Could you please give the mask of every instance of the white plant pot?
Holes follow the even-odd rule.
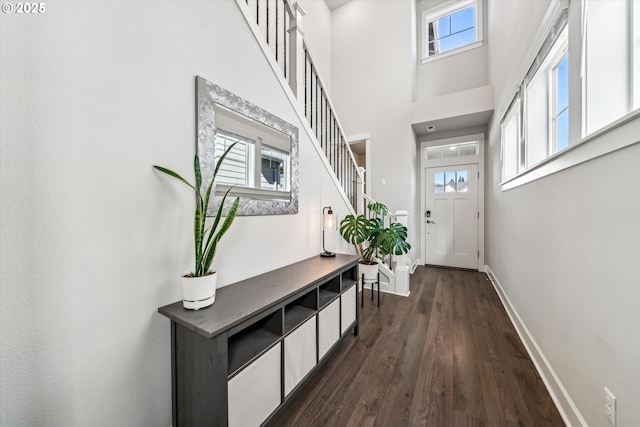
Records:
[[[359,263],[359,278],[361,278],[363,273],[365,282],[373,282],[377,281],[378,267],[378,263],[372,264],[365,264]]]
[[[212,274],[200,277],[194,277],[182,276],[183,306],[187,309],[197,310],[201,308],[207,307],[213,304],[215,300],[217,281],[217,273],[213,272]]]

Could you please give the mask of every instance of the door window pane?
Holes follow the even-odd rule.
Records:
[[[443,193],[444,191],[444,173],[439,172],[441,173],[435,173],[434,176],[434,192],[437,193]]]
[[[456,188],[457,192],[467,192],[468,190],[468,172],[466,171],[459,171],[456,173],[457,179],[456,184]]]
[[[469,178],[468,171],[464,170],[462,171],[440,172],[434,174],[434,193],[453,192],[468,192],[468,180]]]
[[[456,192],[456,184],[457,180],[456,177],[456,173],[455,171],[453,172],[446,172],[445,175],[445,192]]]

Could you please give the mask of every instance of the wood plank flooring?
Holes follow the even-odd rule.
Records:
[[[360,335],[348,337],[336,347],[330,358],[291,402],[284,412],[270,424],[277,426],[382,426],[386,427],[409,426],[565,426],[543,383],[538,375],[489,280],[484,273],[429,267],[419,267],[411,277],[411,295],[408,299],[383,293],[379,309],[370,299],[369,290],[365,296],[365,306],[361,313]]]

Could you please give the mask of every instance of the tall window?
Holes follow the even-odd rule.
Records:
[[[534,58],[512,103],[502,120],[503,180],[507,180],[528,169],[557,152],[569,147],[569,69],[567,11],[565,9],[559,11],[537,54]]]
[[[588,135],[614,121],[640,106],[640,2],[629,0],[609,1],[605,2],[601,1],[587,0],[584,5],[585,44],[584,79],[584,134]]]
[[[446,2],[443,8],[425,11],[422,15],[423,51],[423,61],[447,53],[452,53],[465,47],[470,48],[480,44],[482,39],[481,12],[480,3],[475,0]]]
[[[569,143],[569,58],[567,50],[568,40],[568,28],[566,22],[566,14],[563,14],[544,42],[524,80],[525,104],[524,119],[525,137],[525,164],[528,169],[551,155],[568,147]]]
[[[562,57],[559,64],[552,70],[553,79],[552,90],[553,106],[551,118],[551,127],[553,131],[551,139],[552,141],[552,151],[556,152],[568,147],[569,143],[569,94],[568,53],[565,53]]]
[[[502,150],[503,172],[503,180],[510,179],[519,173],[521,168],[520,162],[521,156],[521,129],[520,98],[516,97],[506,114],[502,122]]]
[[[501,119],[502,141],[503,181],[507,181],[576,143],[580,144],[595,139],[586,137],[604,128],[606,132],[614,128],[613,123],[634,111],[640,109],[640,0],[586,0],[571,3],[571,7],[579,8],[582,13],[582,27],[568,29],[568,0],[552,1],[546,18],[536,39],[538,51],[531,61],[527,70],[509,107]],[[569,166],[580,160],[574,156],[566,162],[560,162],[526,178],[508,183],[506,189]],[[582,48],[569,52],[568,32],[582,41]],[[576,130],[582,126],[582,135],[570,134],[570,110],[572,115],[571,129]],[[571,99],[583,101],[581,106],[571,106]],[[592,151],[606,153],[607,147]],[[577,94],[570,95],[571,90],[579,90]],[[576,107],[582,113],[576,115]]]

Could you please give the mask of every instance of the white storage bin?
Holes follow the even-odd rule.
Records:
[[[289,394],[298,384],[313,368],[316,364],[316,316],[313,316],[284,339],[285,359],[285,376],[284,380],[285,388],[285,396]]]
[[[281,342],[272,348],[249,365],[228,382],[228,427],[252,427],[261,425],[266,419],[281,403]]]
[[[320,360],[340,337],[340,299],[338,298],[321,310],[318,315],[319,327],[319,358]]]

